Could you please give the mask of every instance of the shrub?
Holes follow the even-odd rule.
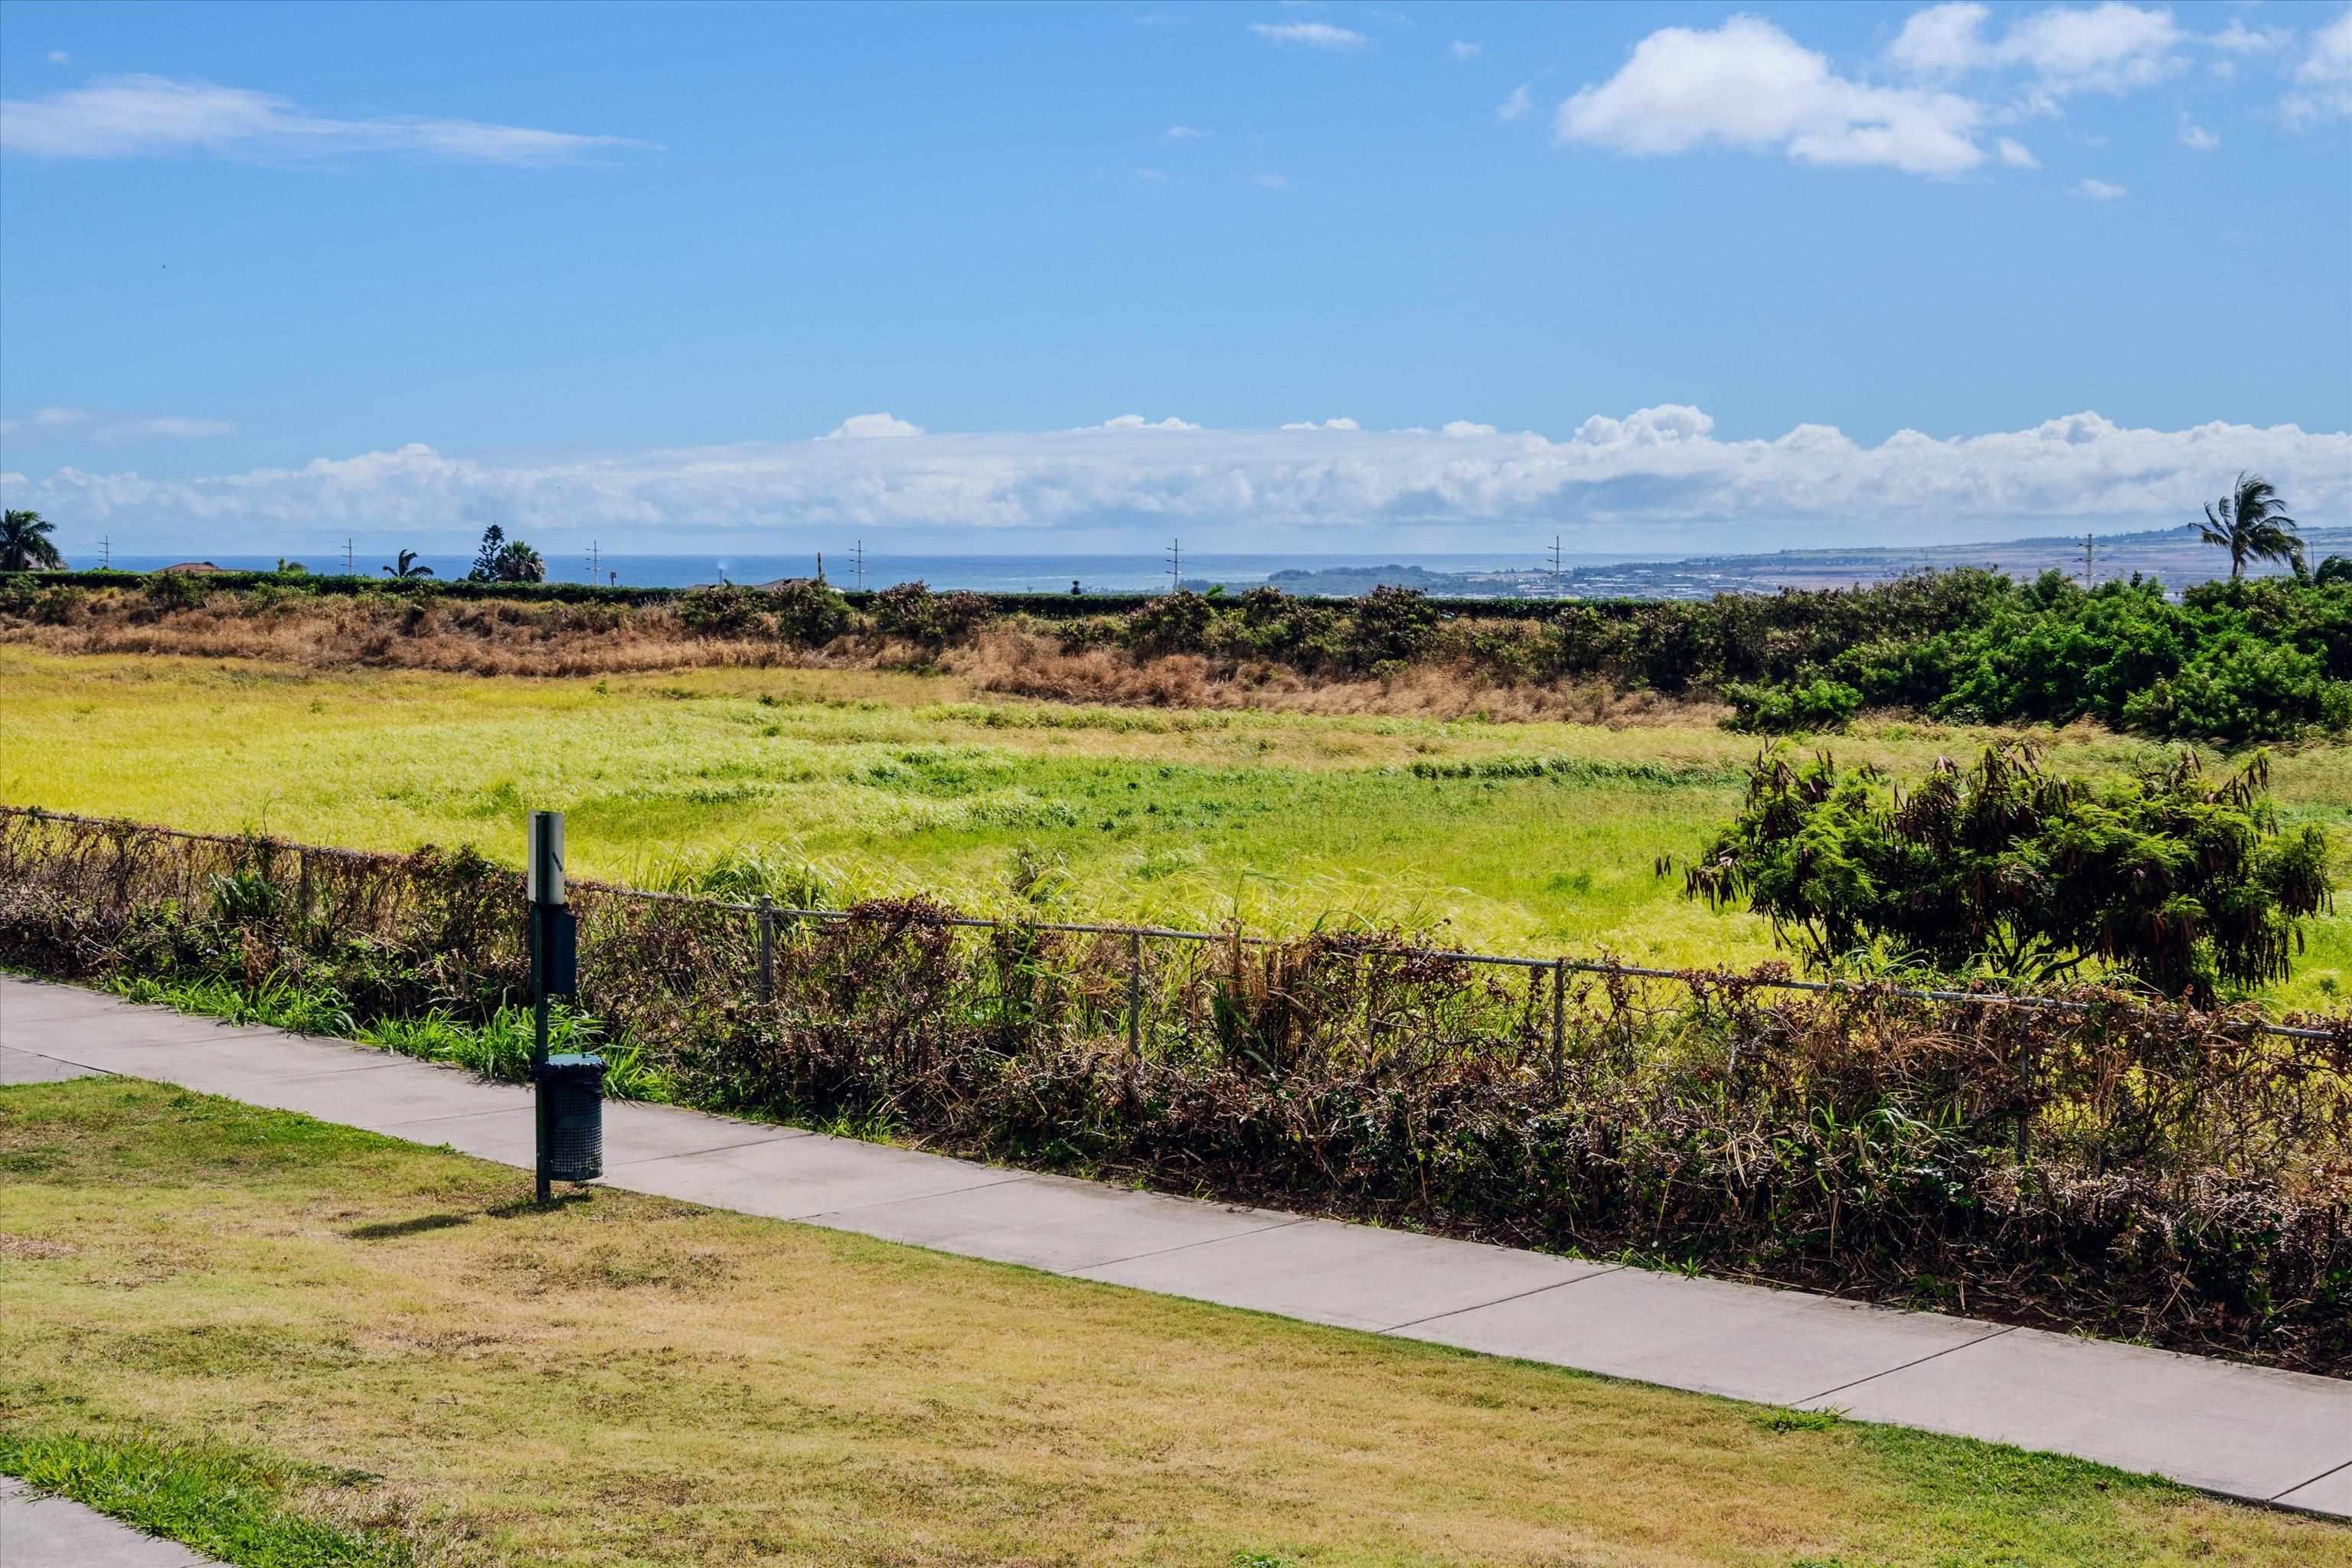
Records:
[[[809,647],[820,646],[849,631],[854,617],[845,597],[828,584],[808,580],[793,580],[781,584],[769,598],[778,637],[788,642]]]
[[[1862,693],[1851,686],[1818,676],[1801,683],[1787,685],[1728,683],[1723,689],[1724,699],[1733,706],[1735,713],[1724,725],[1738,731],[1782,733],[1796,731],[1842,730],[1862,706]]]
[[[1129,650],[1147,657],[1177,654],[1200,654],[1209,651],[1209,632],[1215,612],[1203,595],[1186,590],[1149,601],[1127,615],[1122,637]]]
[[[1717,906],[1744,900],[1818,965],[1876,946],[1957,973],[1976,966],[2036,980],[2072,974],[2092,959],[2172,994],[2210,1001],[2220,987],[2250,988],[2287,975],[2301,919],[2333,905],[2326,837],[2316,826],[2284,834],[2265,795],[2266,768],[2260,756],[2214,789],[2203,786],[2193,751],[2130,779],[2093,783],[2044,773],[2030,747],[1989,750],[1967,773],[1948,760],[1907,795],[1870,767],[1841,772],[1825,753],[1802,767],[1769,753],[1755,764],[1744,809],[1688,869],[1685,891]]]
[[[158,573],[148,577],[143,584],[146,603],[157,612],[166,613],[199,607],[208,596],[209,589],[199,574],[181,573]]]
[[[730,584],[723,584],[689,591],[677,601],[676,611],[679,623],[694,633],[705,636],[740,637],[765,632],[769,624],[763,595],[750,587]]]
[[[993,614],[988,596],[961,590],[943,595],[933,594],[923,582],[900,584],[876,595],[870,609],[876,630],[935,647],[968,637]]]

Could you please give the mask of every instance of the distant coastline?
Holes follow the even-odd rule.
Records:
[[[1646,557],[1590,553],[1562,555],[1559,569],[1520,552],[1373,555],[1187,554],[1180,581],[1190,590],[1241,592],[1265,584],[1301,595],[1357,596],[1381,585],[1412,588],[1439,598],[1706,598],[1717,594],[1865,586],[1919,570],[1982,565],[2026,579],[2053,569],[2079,581],[2154,576],[2175,589],[2229,574],[2227,554],[2201,542],[2193,524],[2168,530],[2093,535],[2086,563],[2084,536],[2051,536],[1943,546],[1847,547],[1765,553]],[[845,588],[921,581],[937,590],[1050,593],[1136,594],[1170,587],[1171,573],[1151,555],[985,556],[866,555],[861,565],[853,555],[830,552],[822,564],[825,580]],[[551,581],[615,581],[622,586],[677,588],[722,581],[751,584],[817,574],[817,555],[604,555],[592,580],[586,558],[549,552]],[[197,553],[115,555],[119,569],[145,572],[195,559],[235,570],[271,570],[277,556]],[[2310,561],[2352,551],[2352,526],[2305,529]],[[455,554],[421,557],[441,577],[463,576],[471,558]],[[304,564],[314,573],[341,573],[345,565],[341,551],[316,554]],[[363,551],[351,560],[361,574],[376,574],[383,564]],[[77,552],[78,568],[100,564]]]

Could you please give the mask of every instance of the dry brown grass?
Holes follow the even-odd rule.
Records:
[[[221,592],[195,608],[163,612],[131,593],[98,594],[63,625],[0,618],[0,640],[74,655],[119,654],[252,659],[313,668],[403,668],[484,676],[596,676],[698,668],[930,668],[948,674],[966,692],[1114,705],[1201,710],[1253,710],[1331,716],[1380,715],[1444,720],[1476,715],[1493,722],[1570,721],[1613,728],[1709,722],[1729,710],[1717,703],[1620,689],[1596,679],[1503,684],[1464,665],[1420,665],[1391,678],[1312,676],[1270,662],[1222,663],[1192,654],[1139,658],[1109,647],[1066,652],[1053,637],[1013,626],[991,626],[935,657],[913,644],[873,635],[848,636],[811,650],[767,638],[708,637],[687,629],[671,610],[515,602],[394,603],[360,598],[292,598],[268,604]]]

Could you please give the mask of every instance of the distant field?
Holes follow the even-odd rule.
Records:
[[[979,910],[1013,908],[1015,862],[1054,867],[1037,894],[1065,914],[1199,923],[1235,915],[1260,930],[1357,918],[1436,926],[1459,943],[1517,952],[1596,952],[1677,963],[1751,963],[1775,955],[1768,928],[1750,915],[1709,913],[1653,871],[1658,856],[1688,854],[1736,805],[1756,741],[1698,724],[1628,727],[1103,708],[976,698],[952,678],[879,672],[712,668],[589,679],[538,680],[122,656],[71,657],[0,647],[0,800],[375,848],[467,842],[516,862],[528,807],[564,808],[578,874],[641,882],[665,880],[746,850],[805,868],[833,900],[921,889]],[[2352,748],[2315,746],[2274,756],[2273,788],[2293,819],[2325,823],[2352,848]],[[1840,755],[1916,774],[1939,752],[1966,756],[1997,732],[1916,723],[1864,724],[1832,742]],[[2352,968],[2352,910],[2320,921],[2281,1003],[2322,1005]],[[2037,736],[2063,769],[2124,768],[2150,746],[2081,726]],[[1512,776],[1528,759],[1552,764],[1542,776]]]

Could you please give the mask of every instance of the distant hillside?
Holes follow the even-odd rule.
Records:
[[[2202,542],[2194,524],[2168,530],[2092,536],[2086,563],[2084,535],[2061,536],[1941,546],[1858,547],[1576,566],[1555,574],[1545,568],[1452,573],[1402,565],[1277,572],[1269,578],[1270,584],[1294,594],[1351,598],[1379,586],[1407,586],[1436,596],[1575,598],[1620,597],[1702,599],[1724,592],[1768,592],[1782,588],[1834,588],[1883,583],[1920,569],[1985,566],[2024,579],[2054,569],[2078,580],[2105,581],[2138,574],[2177,588],[2229,574],[2227,553]],[[2352,554],[2352,527],[2305,529],[2308,557],[2314,564],[2330,553]],[[2283,569],[2265,565],[2252,570],[2266,576]]]

